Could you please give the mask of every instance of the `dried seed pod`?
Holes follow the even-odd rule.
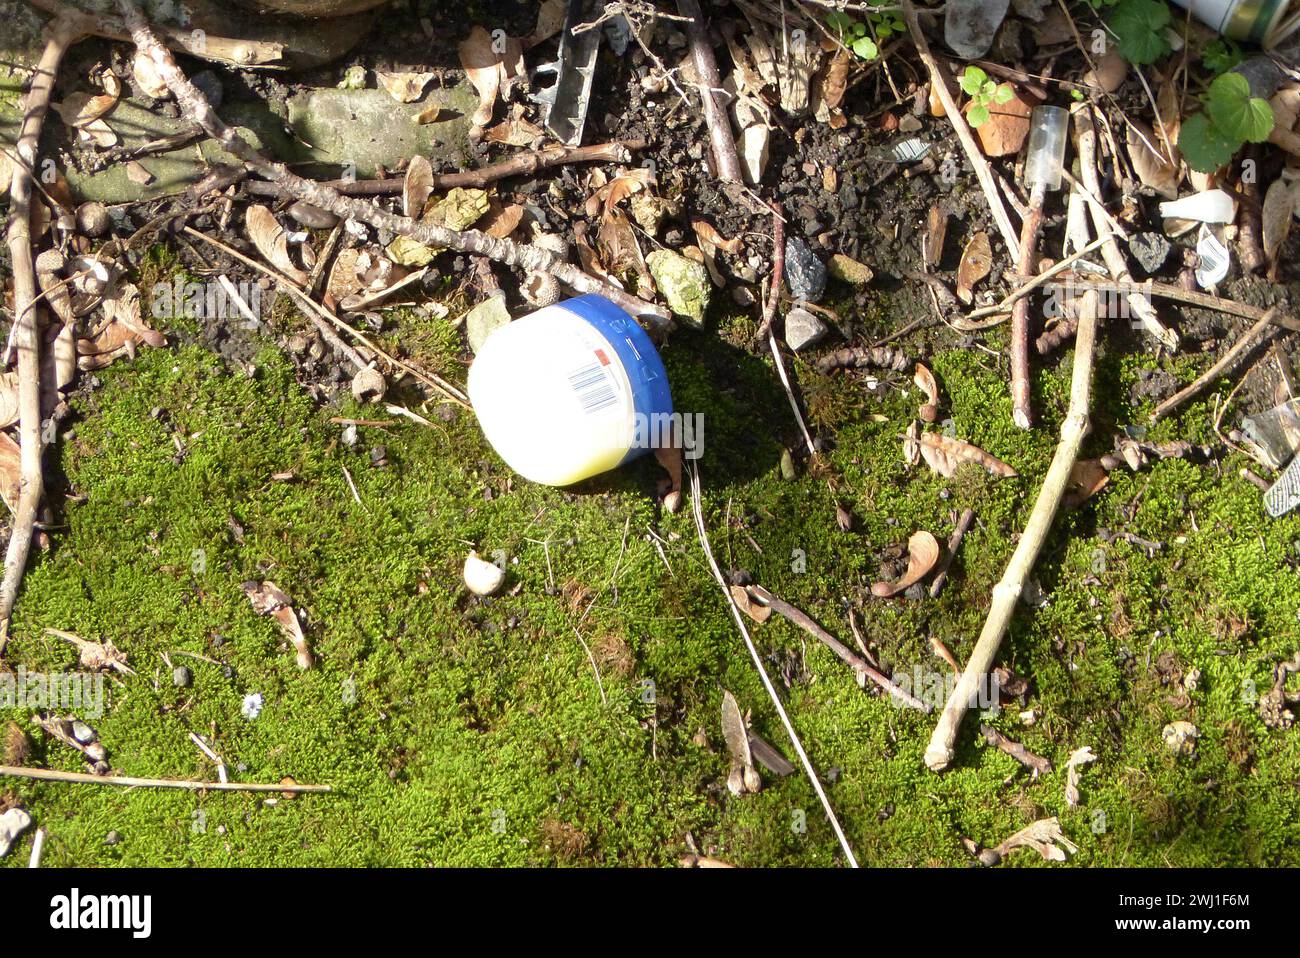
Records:
[[[925,423],[934,423],[938,417],[938,401],[939,397],[937,382],[932,372],[924,365],[918,362],[915,367],[914,382],[925,394],[928,401],[920,407],[919,416]]]
[[[921,530],[911,536],[908,543],[909,554],[907,572],[894,583],[881,581],[873,584],[871,590],[874,596],[885,598],[896,596],[923,578],[933,569],[939,558],[939,546],[935,537],[927,531]]]

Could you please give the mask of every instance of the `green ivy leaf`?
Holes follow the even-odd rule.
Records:
[[[852,44],[851,48],[856,55],[865,60],[873,60],[879,55],[879,50],[875,41],[869,37],[862,37]]]
[[[969,96],[976,96],[981,90],[988,77],[984,71],[978,67],[968,66],[959,79],[960,88]]]
[[[990,118],[990,112],[987,106],[983,105],[976,105],[971,107],[968,113],[968,119],[971,126],[977,128],[987,123]]]
[[[1180,130],[1178,146],[1185,160],[1192,169],[1205,173],[1214,172],[1230,161],[1241,145],[1241,141],[1226,137],[1205,113],[1198,113],[1185,120]]]
[[[1241,142],[1262,142],[1268,139],[1274,124],[1272,109],[1266,100],[1251,96],[1248,80],[1240,73],[1225,73],[1216,78],[1211,84],[1206,99],[1206,109],[1214,125],[1226,136]]]
[[[1130,62],[1137,64],[1151,64],[1170,52],[1170,46],[1163,32],[1171,20],[1171,14],[1165,0],[1120,0],[1107,22],[1117,38],[1117,47],[1121,55]]]

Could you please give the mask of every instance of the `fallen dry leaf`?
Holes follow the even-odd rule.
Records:
[[[901,578],[892,583],[881,581],[874,583],[870,589],[875,597],[886,598],[895,596],[905,591],[923,578],[933,569],[939,558],[939,545],[934,536],[927,531],[921,530],[909,537],[908,548],[909,553],[907,570]]]
[[[920,407],[919,416],[925,423],[933,423],[937,420],[939,395],[937,383],[933,374],[925,365],[918,362],[915,367],[914,382],[925,394],[928,401]]]
[[[311,668],[314,663],[314,659],[308,647],[306,639],[289,597],[272,582],[268,581],[263,582],[249,581],[241,584],[241,589],[246,593],[256,613],[274,617],[284,633],[295,647],[297,663],[300,669],[306,670]]]
[[[1130,122],[1127,134],[1127,146],[1131,163],[1140,181],[1167,199],[1174,199],[1178,196],[1179,158],[1176,152],[1171,162],[1157,152],[1153,152],[1152,146],[1163,149],[1164,145],[1150,128],[1136,118]]]
[[[1065,796],[1068,806],[1074,807],[1080,803],[1080,794],[1077,786],[1080,775],[1080,768],[1084,765],[1096,761],[1098,756],[1093,753],[1090,746],[1085,746],[1073,751],[1070,755],[1066,766],[1067,776],[1067,782],[1065,790]]]
[[[970,238],[964,249],[957,273],[957,286],[956,291],[959,298],[968,305],[973,301],[973,286],[990,274],[992,266],[992,254],[990,241],[986,232],[980,231]]]
[[[108,114],[117,105],[118,97],[108,94],[91,95],[83,92],[70,95],[54,107],[66,124],[78,128],[83,128]]]
[[[0,428],[6,428],[19,420],[18,396],[18,385],[19,377],[17,371],[0,373]]]
[[[21,484],[21,451],[19,446],[7,433],[0,431],[0,498],[11,511],[16,510]]]
[[[986,854],[992,853],[992,861],[985,864],[995,864],[1013,850],[1022,847],[1032,848],[1048,861],[1066,861],[1067,853],[1074,854],[1078,848],[1064,836],[1057,818],[1054,816],[1037,821],[1015,833],[995,848],[987,850]]]
[[[376,70],[376,76],[382,86],[398,103],[411,103],[417,101],[422,97],[427,86],[436,76],[432,73],[416,73],[412,72],[394,73],[387,73]]]
[[[1098,459],[1077,460],[1071,470],[1063,503],[1066,509],[1077,508],[1107,485],[1109,481],[1109,474]]]
[[[607,213],[625,198],[656,183],[651,169],[639,167],[634,169],[621,171],[619,175],[596,190],[586,202],[585,208],[587,216],[594,217],[603,210]]]
[[[524,48],[529,49],[559,33],[564,25],[566,17],[566,0],[544,0],[539,7],[536,25],[532,33],[522,41]]]
[[[734,585],[729,588],[733,599],[738,607],[749,617],[760,624],[766,622],[770,617],[772,613],[771,607],[754,602],[747,589],[739,585]]]
[[[252,205],[246,210],[245,221],[249,237],[261,255],[281,272],[300,283],[305,282],[308,278],[306,273],[297,268],[289,256],[287,248],[287,234],[274,215],[267,207],[260,205]]]
[[[435,103],[429,106],[416,115],[415,120],[417,124],[424,125],[438,121],[442,111],[441,106]]]
[[[761,780],[754,766],[748,739],[748,734],[742,714],[734,697],[730,692],[724,690],[722,709],[722,731],[732,763],[726,786],[736,796],[751,792],[757,792],[761,786]]]
[[[1295,203],[1295,193],[1283,179],[1279,178],[1271,184],[1264,198],[1261,216],[1261,234],[1263,249],[1270,261],[1275,261],[1278,253],[1290,232],[1292,218],[1296,210]]]
[[[980,466],[991,474],[1000,478],[1010,478],[1018,475],[1015,469],[993,455],[970,443],[935,432],[926,432],[919,436],[920,450],[925,461],[938,473],[948,478],[953,478],[962,462],[969,462]]]
[[[723,250],[729,254],[736,255],[740,253],[742,248],[742,241],[738,236],[727,240],[707,221],[697,219],[691,221],[691,225],[702,246],[706,243]]]
[[[532,147],[545,137],[545,131],[522,116],[517,116],[502,122],[486,130],[484,136],[487,141],[518,147]]]
[[[945,243],[949,220],[948,212],[938,203],[931,205],[928,215],[924,265],[928,268],[935,268],[941,260]]]
[[[903,443],[904,462],[910,467],[914,467],[919,464],[921,456],[921,449],[919,441],[920,429],[919,422],[913,420],[909,425]]]
[[[491,120],[501,82],[500,58],[493,50],[493,42],[490,34],[482,27],[476,25],[471,31],[469,37],[458,45],[459,59],[468,79],[478,93],[480,99],[479,106],[471,117],[471,137],[483,129]]]
[[[433,172],[431,164],[424,156],[417,154],[409,162],[403,185],[403,212],[406,217],[416,218],[422,216],[433,187]]]
[[[170,96],[170,91],[166,84],[158,74],[150,57],[137,51],[134,56],[132,63],[132,72],[135,79],[142,92],[154,99],[162,99]]]
[[[498,238],[505,238],[511,235],[518,227],[522,220],[525,211],[523,206],[519,204],[513,204],[502,206],[495,200],[490,203],[488,212],[483,219],[477,225],[481,231]]]

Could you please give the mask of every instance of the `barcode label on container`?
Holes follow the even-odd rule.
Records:
[[[585,414],[593,414],[616,404],[617,394],[607,370],[607,366],[598,360],[575,370],[569,374],[569,382]]]

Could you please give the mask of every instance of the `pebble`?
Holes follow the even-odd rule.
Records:
[[[119,845],[122,841],[122,836],[117,830],[111,830],[106,836],[104,840],[105,845],[112,846]]]
[[[785,268],[785,280],[794,299],[810,302],[818,302],[824,294],[827,274],[826,267],[802,238],[792,237],[786,241]]]
[[[1173,247],[1168,239],[1161,234],[1153,232],[1142,232],[1132,236],[1129,241],[1130,251],[1147,274],[1155,274],[1162,269]]]
[[[303,201],[298,201],[288,208],[289,215],[298,223],[308,229],[331,229],[338,223],[338,217],[329,211]]]
[[[173,676],[173,683],[176,688],[187,688],[191,686],[193,682],[193,673],[187,666],[179,666],[174,669]]]
[[[1182,720],[1177,720],[1166,725],[1162,732],[1162,739],[1167,748],[1176,755],[1189,756],[1194,753],[1196,746],[1196,740],[1199,736],[1199,729],[1192,723]]]
[[[77,720],[72,722],[72,734],[75,740],[83,745],[95,741],[97,737],[95,731],[83,722]]]
[[[808,310],[797,307],[789,312],[785,319],[785,340],[791,349],[797,351],[820,342],[828,332],[826,325],[817,317]]]

